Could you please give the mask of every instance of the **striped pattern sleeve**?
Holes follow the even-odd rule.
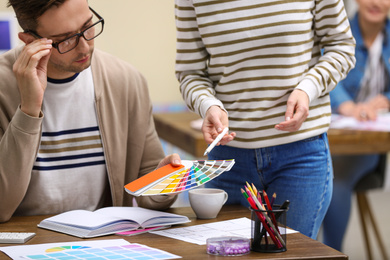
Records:
[[[196,14],[193,5],[192,1],[180,0],[175,3],[177,30],[177,49],[176,70],[176,74],[180,83],[180,90],[185,101],[189,109],[198,113],[203,117],[205,112],[200,110],[202,104],[207,108],[212,105],[218,105],[223,107],[223,103],[215,98],[215,92],[212,81],[208,76],[207,65],[209,58],[209,54],[205,47],[198,29]]]
[[[355,41],[352,35],[349,23],[346,16],[342,0],[324,0],[320,1],[316,1],[314,23],[315,27],[315,41],[318,41],[319,47],[323,50],[323,54],[317,63],[311,65],[313,66],[303,78],[312,80],[309,84],[305,84],[303,80],[298,87],[308,93],[311,100],[328,93],[336,86],[339,81],[345,78],[347,74],[354,66],[356,61],[354,56],[355,52]],[[313,81],[316,88],[314,91],[310,89]]]

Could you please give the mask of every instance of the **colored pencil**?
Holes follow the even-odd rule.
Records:
[[[258,191],[254,184],[252,182],[252,190],[253,190],[255,195],[257,196],[258,195]]]
[[[248,199],[248,195],[241,187],[241,192],[244,196],[247,200]]]
[[[255,194],[248,182],[246,182],[247,187],[252,194]]]
[[[264,191],[263,190],[264,197],[266,204],[271,216],[273,223],[278,230],[279,232],[279,230],[275,216],[272,210],[272,206],[269,200],[267,193]]]
[[[273,193],[273,195],[271,199],[271,203],[270,201],[272,207],[276,198],[276,193]]]

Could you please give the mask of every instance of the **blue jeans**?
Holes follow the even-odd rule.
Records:
[[[209,155],[209,160],[226,159],[235,159],[235,164],[230,171],[223,173],[205,186],[224,189],[229,195],[227,204],[241,204],[248,207],[248,203],[241,193],[241,189],[245,186],[246,182],[254,184],[258,190],[265,190],[270,197],[276,192],[275,204],[281,204],[286,200],[291,201],[287,215],[287,226],[298,231],[307,236],[316,239],[318,232],[331,200],[333,174],[327,134],[318,136],[292,143],[270,147],[254,149],[246,149],[223,146],[216,146]]]
[[[330,206],[323,222],[323,242],[327,245],[341,252],[343,239],[347,228],[350,215],[351,205],[351,200],[355,185],[356,185],[359,180],[372,171],[378,166],[380,155],[376,154],[369,155],[347,155],[333,156],[334,176],[334,185],[333,194]]]

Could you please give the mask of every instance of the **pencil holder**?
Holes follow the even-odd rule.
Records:
[[[275,252],[282,252],[287,250],[286,245],[286,217],[288,208],[286,209],[280,209],[280,205],[274,205],[272,210],[259,210],[248,207],[251,211],[252,229],[251,251],[270,253]]]

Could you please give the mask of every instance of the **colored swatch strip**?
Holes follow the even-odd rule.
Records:
[[[56,259],[60,260],[69,259],[102,259],[100,260],[107,259],[176,259],[182,257],[158,249],[149,247],[141,244],[134,244],[119,246],[114,246],[97,248],[78,246],[80,247],[57,247],[46,250],[47,253],[43,254],[39,254],[22,256],[22,258],[29,259]]]
[[[144,183],[143,187],[136,191],[130,191],[127,187],[132,187],[131,183],[125,186],[126,191],[135,196],[146,196],[164,194],[169,194],[181,192],[200,186],[210,181],[224,172],[230,170],[236,161],[232,160],[196,160],[194,161],[182,161],[184,167],[179,170],[172,170],[172,173],[168,174],[157,181],[150,183]]]
[[[50,253],[51,252],[56,252],[72,249],[82,249],[91,248],[87,246],[62,246],[60,247],[55,247],[47,249],[46,252]]]

